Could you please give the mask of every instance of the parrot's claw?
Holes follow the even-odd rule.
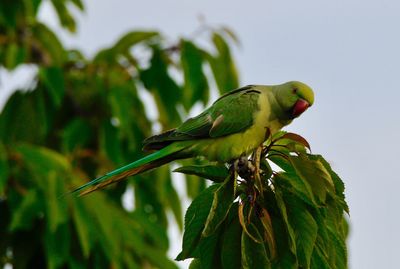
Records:
[[[252,162],[248,160],[247,156],[241,156],[237,161],[237,163],[236,170],[240,177],[244,179],[248,179],[252,177],[254,173],[255,169],[255,167]]]

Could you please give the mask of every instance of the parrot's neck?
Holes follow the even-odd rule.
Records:
[[[292,120],[283,109],[279,103],[276,97],[276,95],[273,89],[270,91],[266,92],[262,96],[262,98],[266,98],[270,108],[267,115],[267,122],[275,127],[276,128],[269,128],[271,129],[271,133],[273,134],[278,131],[283,127],[291,123],[293,121]]]

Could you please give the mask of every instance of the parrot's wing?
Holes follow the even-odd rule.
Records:
[[[183,123],[177,128],[149,138],[144,141],[144,149],[159,149],[164,147],[174,141],[192,140],[202,138],[212,138],[224,136],[231,134],[240,132],[250,127],[253,123],[254,117],[254,113],[259,110],[258,103],[259,96],[261,92],[250,86],[232,91],[219,98],[212,106],[199,115],[189,119]]]

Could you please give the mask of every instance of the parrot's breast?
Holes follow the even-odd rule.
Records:
[[[190,149],[187,149],[194,155],[203,156],[211,161],[228,162],[237,159],[243,155],[248,155],[268,138],[268,128],[273,134],[284,126],[272,113],[272,109],[271,109],[269,92],[262,92],[258,101],[259,110],[255,111],[253,116],[254,120],[253,124],[248,128],[241,132],[221,137],[203,139],[196,141]]]

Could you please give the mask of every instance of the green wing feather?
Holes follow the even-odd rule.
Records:
[[[248,86],[234,90],[222,96],[209,108],[197,116],[189,119],[183,123],[177,128],[149,138],[144,141],[144,149],[149,150],[160,149],[170,144],[175,141],[179,141],[192,140],[202,138],[212,138],[224,136],[245,130],[253,124],[253,118],[254,114],[258,109],[258,100],[260,92],[253,86]]]

